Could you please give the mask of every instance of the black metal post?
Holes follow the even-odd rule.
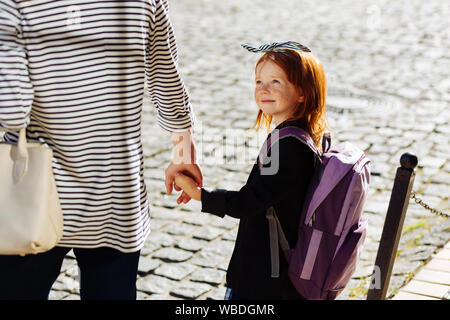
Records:
[[[410,153],[406,153],[401,156],[400,161],[401,166],[397,169],[388,209],[378,250],[370,287],[367,296],[367,300],[385,300],[394,263],[404,221],[409,201],[411,191],[415,176],[414,169],[417,166],[418,160],[416,156]]]

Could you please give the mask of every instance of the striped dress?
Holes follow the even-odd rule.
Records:
[[[141,114],[146,83],[152,101],[156,108],[159,126],[170,132],[182,132],[192,127],[194,116],[185,87],[177,69],[177,51],[173,29],[168,14],[168,0],[115,1],[93,0],[28,0],[22,1],[0,0],[0,126],[13,132],[27,126],[27,139],[40,141],[51,147],[54,154],[53,167],[64,217],[64,233],[59,245],[64,247],[93,248],[105,246],[125,252],[132,252],[141,249],[150,230],[148,198],[143,173],[143,152],[141,140]],[[7,132],[3,138],[7,141],[17,141],[16,133]]]

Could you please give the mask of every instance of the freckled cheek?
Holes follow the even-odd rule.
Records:
[[[259,100],[259,96],[260,97],[263,90],[262,90],[259,88],[255,88],[254,93],[254,98],[257,102]]]

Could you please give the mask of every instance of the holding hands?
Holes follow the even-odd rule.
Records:
[[[177,187],[182,189],[189,197],[199,201],[201,200],[201,189],[197,187],[197,184],[191,177],[186,175],[182,173],[177,173],[175,177],[175,184]],[[179,200],[178,198],[177,203],[181,203],[180,198]]]
[[[173,188],[179,192],[181,185],[185,185],[190,194],[185,191],[184,190],[177,200],[177,204],[184,203],[188,203],[192,197],[191,194],[195,194],[194,188],[187,188],[187,181],[194,183],[195,189],[202,193],[196,187],[202,187],[202,181],[203,179],[200,167],[196,162],[195,156],[196,152],[195,147],[190,130],[184,132],[178,133],[172,132],[171,137],[174,147],[173,154],[173,158],[169,165],[165,171],[165,183],[167,194],[171,195]],[[175,184],[175,177],[180,174],[184,176],[183,181]],[[190,181],[185,178],[189,177]]]

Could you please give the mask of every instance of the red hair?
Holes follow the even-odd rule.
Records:
[[[295,50],[285,49],[281,51],[270,51],[265,53],[258,61],[255,68],[261,63],[270,60],[280,67],[285,73],[289,81],[303,94],[304,98],[303,102],[298,103],[288,121],[295,120],[305,117],[307,123],[306,129],[313,139],[317,146],[319,146],[322,135],[327,127],[325,116],[326,110],[326,100],[327,84],[324,70],[321,62],[309,52],[297,51]],[[272,120],[272,116],[266,115],[260,109],[253,127],[261,128],[263,122],[269,130]]]

